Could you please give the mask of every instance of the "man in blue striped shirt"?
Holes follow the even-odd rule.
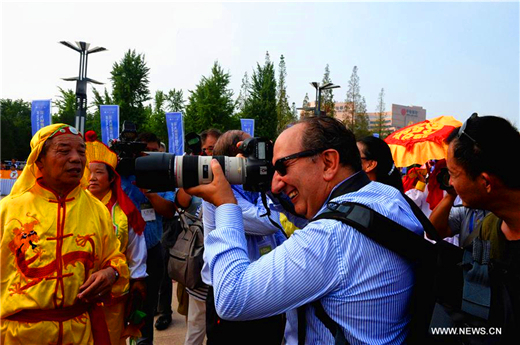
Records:
[[[338,221],[326,219],[310,222],[306,227],[297,231],[283,244],[253,263],[248,258],[247,243],[244,235],[242,213],[217,161],[211,161],[215,178],[211,184],[198,186],[187,191],[191,194],[198,195],[216,206],[215,219],[216,229],[208,235],[205,245],[205,261],[209,264],[217,311],[222,318],[232,320],[247,320],[266,317],[287,312],[286,340],[288,344],[298,344],[296,308],[319,299],[327,314],[340,325],[348,342],[352,344],[363,343],[374,344],[403,343],[408,333],[407,327],[410,317],[408,311],[414,280],[413,267],[401,257],[371,240],[352,228]],[[360,157],[353,134],[338,121],[328,117],[304,118],[282,133],[275,144],[273,161],[276,170],[272,183],[273,193],[284,193],[292,200],[296,212],[309,220],[325,210],[328,202],[350,201],[364,204],[421,236],[424,230],[399,191],[392,187],[372,181],[358,190],[329,200],[331,193],[340,185],[362,175]],[[333,336],[315,315],[313,308],[308,306],[306,310],[306,344],[328,344],[334,342]]]

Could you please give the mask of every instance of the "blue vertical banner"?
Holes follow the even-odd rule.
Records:
[[[254,119],[240,119],[241,123],[241,130],[247,133],[252,137],[254,137],[254,128],[255,122],[254,124]]]
[[[31,106],[31,114],[32,136],[40,129],[51,124],[51,100],[49,99],[47,100],[33,100]]]
[[[166,121],[169,139],[169,152],[178,155],[184,155],[184,133],[183,120],[182,113],[178,112],[173,113],[166,113]]]
[[[100,105],[100,113],[101,131],[102,141],[105,145],[109,146],[109,142],[113,139],[117,139],[119,136],[119,105]]]

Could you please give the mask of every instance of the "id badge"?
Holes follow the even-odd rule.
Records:
[[[149,221],[154,221],[156,220],[156,216],[155,211],[152,206],[152,205],[147,203],[143,203],[142,205],[141,203],[141,214],[144,220],[148,222]]]

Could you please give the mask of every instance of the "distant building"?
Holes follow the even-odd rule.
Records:
[[[426,109],[419,106],[408,106],[396,104],[391,104],[391,111],[384,112],[386,129],[390,132],[403,128],[411,124],[414,124],[426,120]],[[351,115],[352,103],[336,102],[335,105],[335,118],[345,123],[351,120]],[[369,130],[374,130],[376,125],[379,114],[375,112],[367,113],[369,120]],[[309,107],[315,107],[315,102],[309,102]],[[304,113],[301,111],[300,115]]]
[[[385,122],[387,129],[391,132],[398,130],[412,124],[418,123],[426,120],[426,109],[419,106],[407,106],[396,104],[392,104],[392,110],[384,113],[385,118]],[[367,114],[369,117],[369,129],[373,130],[376,125],[379,114],[380,113],[372,112]]]

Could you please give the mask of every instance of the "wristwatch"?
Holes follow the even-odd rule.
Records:
[[[120,275],[118,271],[117,269],[116,271],[116,269],[112,267],[115,272],[115,282],[117,282],[118,278],[119,280]]]

